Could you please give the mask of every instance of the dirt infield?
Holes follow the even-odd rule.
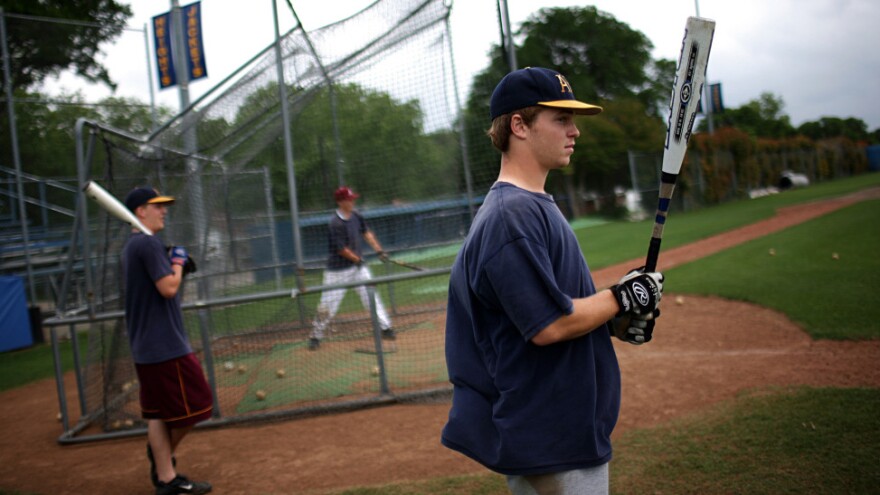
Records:
[[[744,303],[689,296],[676,305],[674,294],[666,294],[663,315],[651,344],[637,347],[615,342],[623,374],[622,414],[615,436],[634,428],[652,426],[698,411],[749,389],[798,385],[852,387],[857,386],[880,387],[880,340],[862,343],[813,341],[781,313]],[[351,487],[485,471],[481,466],[439,445],[439,432],[446,419],[448,403],[398,405],[282,422],[196,431],[183,444],[177,454],[181,471],[213,483],[217,494],[269,494],[319,493]],[[46,380],[0,394],[0,488],[42,494],[151,494],[143,437],[60,447],[56,441],[62,430],[56,416],[58,400],[54,380]],[[774,218],[661,254],[661,269],[666,269],[829,212],[862,199],[878,197],[877,188],[860,195],[786,208]],[[608,286],[636,260],[593,273],[599,286]],[[73,377],[68,377],[69,404],[76,404]]]

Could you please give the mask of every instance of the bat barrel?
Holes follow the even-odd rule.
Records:
[[[677,178],[682,166],[689,139],[691,135],[703,86],[716,23],[712,20],[695,17],[688,17],[669,105],[669,112],[657,212],[645,266],[646,271],[656,271],[661,241],[668,211]]]
[[[83,188],[83,192],[99,204],[107,212],[118,219],[136,228],[148,236],[154,234],[147,227],[143,225],[137,217],[115,197],[94,181],[88,181]]]

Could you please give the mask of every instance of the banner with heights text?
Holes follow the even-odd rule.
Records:
[[[171,27],[171,17],[170,12],[168,12],[153,17],[153,23],[154,43],[157,66],[157,72],[160,89],[168,88],[177,84],[172,48]]]

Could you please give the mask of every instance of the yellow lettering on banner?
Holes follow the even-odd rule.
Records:
[[[572,89],[569,83],[565,77],[560,74],[556,74],[556,76],[559,81],[560,85],[561,93],[573,93]]]
[[[173,69],[171,66],[171,51],[166,38],[169,33],[168,28],[169,20],[168,15],[164,16],[153,18],[154,35],[156,62],[159,74],[160,83],[164,88],[174,84],[173,77]]]
[[[199,5],[193,5],[186,8],[187,24],[186,32],[187,40],[187,45],[189,49],[189,56],[191,64],[191,77],[196,78],[203,77],[205,73],[199,39],[200,34],[199,13]]]

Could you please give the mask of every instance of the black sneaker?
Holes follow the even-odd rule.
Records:
[[[159,482],[158,475],[156,469],[155,462],[150,444],[148,442],[147,447],[147,456],[150,463],[150,478],[153,486],[158,486]],[[176,459],[172,454],[172,465],[176,468]]]
[[[385,340],[396,340],[396,333],[393,329],[389,328],[387,329],[382,330],[382,338]]]
[[[316,338],[310,338],[309,341],[308,346],[308,350],[313,351],[315,351],[319,349],[320,345],[320,340]]]
[[[167,483],[159,481],[156,487],[156,495],[203,494],[211,492],[212,487],[209,483],[192,481],[182,475],[178,474],[174,479]]]

